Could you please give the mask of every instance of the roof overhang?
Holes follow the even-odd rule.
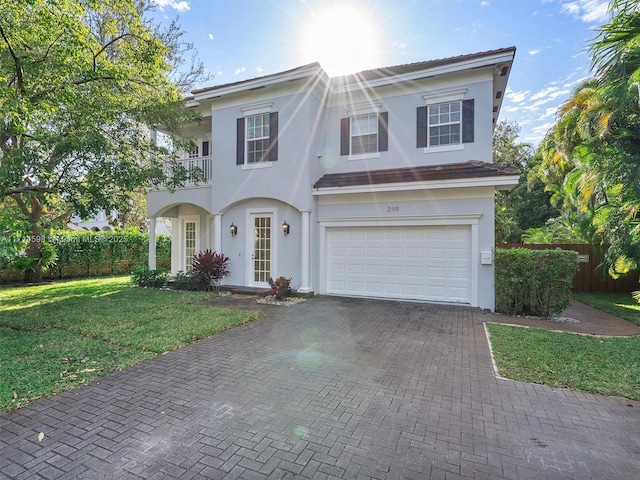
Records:
[[[310,85],[314,87],[320,84],[328,85],[329,79],[327,75],[318,63],[314,63],[304,66],[281,72],[252,79],[192,91],[193,97],[192,101],[196,104],[200,101],[240,93],[257,90],[280,84],[284,84],[301,80],[312,78]]]
[[[324,195],[370,193],[425,190],[456,188],[493,187],[502,190],[510,190],[518,184],[519,179],[519,175],[511,176],[487,177],[472,179],[458,179],[427,181],[396,183],[392,183],[369,185],[362,185],[343,187],[330,187],[318,188],[313,191],[313,195],[317,196]]]
[[[503,190],[511,189],[518,184],[520,173],[519,169],[478,161],[467,161],[467,162],[367,171],[327,174],[318,180],[314,185],[313,195],[327,195],[361,193],[369,193],[456,188],[491,187]]]

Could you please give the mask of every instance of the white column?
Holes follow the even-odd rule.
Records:
[[[302,210],[301,212],[301,269],[300,273],[301,275],[299,291],[303,293],[310,292],[310,216],[311,210]]]
[[[213,216],[213,250],[218,253],[221,253],[222,249],[222,213],[215,213]]]
[[[151,216],[149,226],[149,247],[148,264],[149,270],[156,270],[156,218]]]

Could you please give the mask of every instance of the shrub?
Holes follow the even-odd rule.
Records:
[[[195,280],[195,276],[193,271],[186,272],[178,271],[174,278],[173,284],[176,289],[192,291],[197,289],[198,287]]]
[[[195,255],[193,261],[192,265],[194,273],[195,282],[202,290],[209,291],[213,289],[219,290],[220,282],[230,274],[229,263],[230,258],[221,253],[217,253],[207,248],[206,250]]]
[[[291,295],[291,291],[290,285],[291,281],[291,277],[287,278],[283,276],[281,276],[274,280],[271,276],[267,281],[271,288],[271,292],[277,299],[282,300]]]
[[[169,275],[167,271],[163,269],[149,270],[148,266],[143,266],[137,265],[132,268],[132,280],[137,286],[144,287],[160,288],[167,285]]]
[[[149,235],[132,228],[110,232],[69,231],[65,230],[52,231],[43,245],[43,249],[41,265],[45,279],[72,278],[93,276],[127,274],[131,272],[134,265],[143,265],[148,263]],[[7,239],[0,237],[0,283],[11,283],[20,279],[25,268],[29,270],[33,265],[27,260],[17,260],[28,245],[15,236]],[[166,268],[170,267],[171,247],[171,235],[156,235],[156,260],[159,268]],[[56,262],[45,262],[45,257],[52,258],[49,254],[55,252]],[[53,252],[44,250],[53,247]]]
[[[578,253],[574,251],[562,250],[534,250],[521,248],[495,250],[495,277],[496,307],[497,311],[511,315],[530,315],[546,317],[558,314],[568,307],[571,299],[571,289],[574,277],[578,270]]]

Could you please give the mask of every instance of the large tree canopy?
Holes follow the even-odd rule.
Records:
[[[610,5],[611,21],[600,28],[591,48],[594,77],[580,84],[570,98],[559,110],[556,124],[542,143],[543,160],[536,173],[553,193],[555,202],[567,213],[576,213],[588,225],[593,242],[600,245],[604,251],[606,264],[612,274],[623,273],[631,268],[637,268],[640,261],[640,36],[640,14],[638,0],[613,0]]]
[[[516,122],[502,121],[496,125],[493,136],[493,161],[501,165],[522,169],[518,185],[512,191],[500,191],[496,192],[495,213],[495,231],[496,243],[504,243],[509,242],[520,243],[523,232],[528,229],[544,225],[545,221],[557,214],[557,210],[550,205],[548,193],[544,191],[544,185],[538,180],[529,178],[529,173],[534,165],[540,162],[539,156],[531,145],[519,141],[520,128]]]
[[[38,240],[53,222],[67,219],[72,211],[87,216],[99,209],[110,211],[127,205],[130,192],[162,182],[175,186],[183,181],[186,174],[174,160],[170,151],[154,146],[152,131],[159,126],[174,138],[177,146],[180,127],[194,118],[185,106],[181,87],[185,87],[202,72],[202,68],[193,64],[184,67],[182,55],[191,48],[182,42],[180,29],[174,24],[162,31],[144,17],[150,5],[144,0],[0,0],[0,158],[0,202],[14,209],[29,226],[28,237]],[[38,280],[41,242],[31,241],[28,254],[33,260],[32,279]],[[169,179],[164,177],[168,169],[173,173]]]

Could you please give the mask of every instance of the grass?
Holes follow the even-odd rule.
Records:
[[[640,326],[640,304],[632,297],[631,293],[608,293],[586,292],[573,293],[574,299],[598,309],[612,314],[629,321]]]
[[[494,356],[500,375],[511,379],[548,385],[554,387],[565,387],[600,394],[618,396],[640,401],[640,337],[607,338],[579,335],[566,332],[554,332],[546,329],[526,328],[487,323]]]
[[[203,302],[213,296],[209,293],[182,293],[163,290],[132,288],[128,276],[56,282],[52,284],[26,287],[0,288],[0,412],[20,407],[35,399],[54,394],[146,360],[164,352],[178,348],[231,327],[258,318],[259,313],[213,308]]]

